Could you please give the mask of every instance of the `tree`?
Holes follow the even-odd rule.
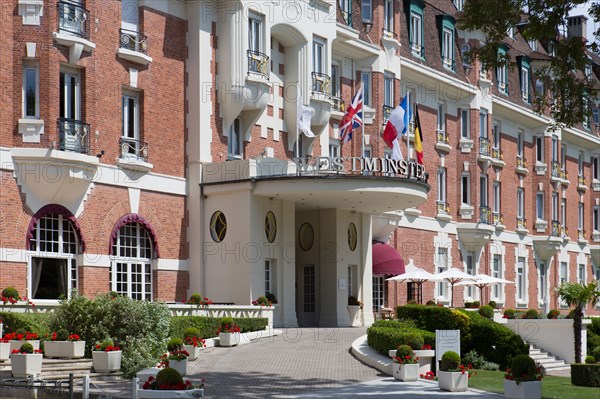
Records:
[[[600,28],[594,32],[595,38],[586,43],[576,37],[566,38],[567,18],[570,12],[579,5],[586,4],[588,0],[467,0],[462,13],[459,17],[457,26],[461,29],[469,31],[482,31],[485,41],[480,48],[471,50],[470,57],[479,59],[488,69],[506,66],[511,67],[511,59],[509,55],[499,57],[498,50],[506,37],[506,33],[509,28],[518,28],[524,39],[540,41],[547,49],[552,48],[554,56],[549,58],[536,72],[535,79],[541,79],[548,86],[544,93],[536,93],[533,104],[537,113],[548,109],[557,126],[573,126],[583,121],[585,114],[589,114],[590,99],[598,89],[582,72],[589,61],[587,51],[600,52]],[[590,6],[590,14],[595,22],[600,22],[600,5],[595,3]]]
[[[574,306],[573,324],[575,353],[575,363],[581,363],[581,339],[583,312],[588,303],[594,306],[600,301],[600,292],[597,291],[599,282],[597,280],[586,285],[575,283],[563,283],[560,287],[556,288],[556,291],[561,300],[570,306]]]

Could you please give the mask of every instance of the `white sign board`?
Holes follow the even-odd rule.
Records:
[[[435,370],[436,370],[442,357],[445,352],[450,351],[456,352],[460,357],[460,330],[436,330],[436,341],[435,354],[436,352]]]

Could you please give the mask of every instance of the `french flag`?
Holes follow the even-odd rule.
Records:
[[[349,106],[340,123],[339,133],[342,144],[347,142],[352,139],[352,129],[362,126],[363,120],[363,88],[362,85],[354,97],[351,105]]]
[[[410,108],[407,94],[404,98],[401,104],[394,109],[390,114],[383,132],[383,138],[387,145],[394,150],[395,158],[399,157],[400,160],[403,156],[399,150],[399,145],[396,139],[400,138],[404,133],[405,135],[411,118]]]

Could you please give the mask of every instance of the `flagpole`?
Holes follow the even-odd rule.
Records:
[[[407,118],[405,113],[405,119],[407,132],[406,136],[407,146],[407,156],[406,158],[408,162],[410,159],[410,120],[412,116],[412,113],[410,99],[410,92],[408,89],[407,92],[406,96],[408,97],[407,104],[407,113],[411,117]]]
[[[361,77],[361,81],[360,83],[361,85],[360,90],[361,90],[363,94],[363,100],[361,103],[362,120],[361,127],[361,158],[364,157],[365,144],[364,131],[364,83]]]

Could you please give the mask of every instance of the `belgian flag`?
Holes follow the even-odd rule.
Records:
[[[414,121],[415,125],[414,138],[414,148],[416,153],[417,163],[423,165],[423,148],[422,143],[423,141],[418,109],[418,104],[415,104],[415,114]]]

